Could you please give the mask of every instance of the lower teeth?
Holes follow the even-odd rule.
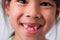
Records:
[[[32,28],[28,28],[28,30],[35,30]]]
[[[37,30],[43,25],[40,25],[37,27],[38,26],[34,27],[29,27],[25,25],[24,26],[21,22],[22,27],[23,25],[25,29],[26,28],[29,30]]]

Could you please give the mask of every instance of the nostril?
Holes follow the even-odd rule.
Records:
[[[32,15],[34,16],[26,15],[26,17],[31,17],[35,19],[41,18],[39,17],[41,16],[36,16]]]
[[[36,16],[35,18],[40,18]]]
[[[35,16],[34,18],[36,19],[40,19],[40,16]]]
[[[28,14],[26,17],[30,17]]]

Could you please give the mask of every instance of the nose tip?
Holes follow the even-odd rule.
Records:
[[[41,18],[39,17],[41,16],[35,15],[36,16],[32,15],[34,16],[30,15],[26,15],[26,17],[37,19]]]

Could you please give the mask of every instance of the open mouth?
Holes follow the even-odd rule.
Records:
[[[43,26],[45,24],[41,24],[31,23],[20,23],[20,24],[24,29],[24,31],[30,34],[34,34],[38,33]]]

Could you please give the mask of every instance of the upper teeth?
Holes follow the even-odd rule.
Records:
[[[23,24],[24,28],[27,28],[28,26],[29,25]]]
[[[39,26],[37,27],[36,25],[34,28],[36,31]]]
[[[38,30],[36,29],[40,26],[39,25],[34,27],[30,27],[26,24],[23,24],[24,28],[28,29],[29,30]]]

